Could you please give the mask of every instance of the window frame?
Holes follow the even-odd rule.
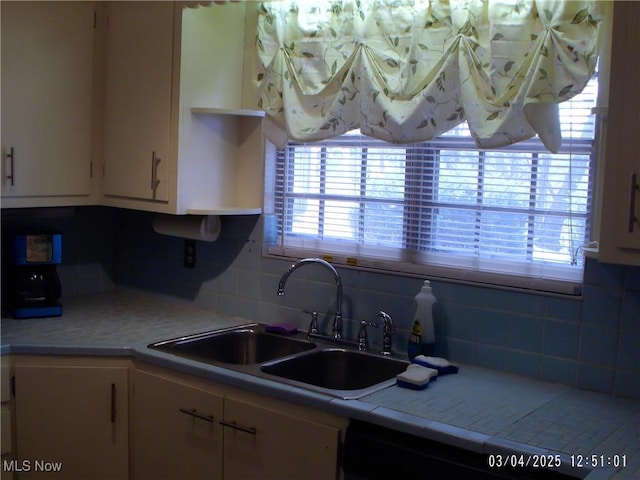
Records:
[[[537,291],[543,293],[556,293],[580,296],[582,289],[583,261],[576,276],[558,281],[557,266],[541,264],[520,265],[520,269],[513,269],[509,262],[494,259],[492,263],[504,270],[500,273],[493,272],[493,267],[483,271],[485,260],[472,257],[456,261],[446,258],[447,254],[429,251],[425,246],[412,250],[407,248],[407,239],[403,238],[403,246],[392,255],[372,248],[346,248],[338,241],[305,238],[300,242],[293,242],[287,245],[279,245],[279,235],[285,225],[279,222],[277,216],[282,215],[287,198],[278,196],[288,181],[284,176],[285,165],[276,161],[276,179],[273,186],[274,198],[266,199],[273,204],[275,219],[270,223],[270,235],[265,235],[265,252],[267,256],[294,258],[318,256],[341,266],[375,271],[404,276],[416,276],[449,281]],[[489,150],[478,149],[471,137],[455,136],[455,130],[423,144],[411,144],[399,146],[408,149],[422,148],[422,156],[427,149],[435,158],[444,150],[453,148],[457,150],[465,149],[483,157],[493,151],[531,154],[532,159],[550,153],[537,137],[499,149]],[[565,140],[557,155],[588,155],[589,177],[586,196],[587,210],[583,215],[572,214],[584,219],[584,239],[588,238],[593,218],[593,191],[595,172],[594,164],[597,142],[597,119],[593,119],[593,134],[585,138],[573,137]],[[416,192],[424,198],[424,179],[406,175],[405,180],[405,201],[397,202],[405,206],[403,231],[406,236],[406,224],[416,212],[429,217],[428,208],[424,201],[418,202],[406,201],[407,197]],[[366,163],[368,148],[386,143],[366,137],[353,136],[351,144],[361,147],[363,138],[372,145],[363,148],[362,162]],[[425,168],[411,154],[407,154],[406,170]],[[308,198],[317,198],[321,203],[332,198],[322,193],[326,180],[320,179],[321,191],[315,196],[304,196]],[[326,147],[337,139],[331,139],[310,145],[323,145],[324,171],[326,171]],[[536,161],[531,161],[532,183],[535,178]],[[582,260],[578,246],[573,254],[573,258]],[[361,200],[358,212],[362,217],[365,205]],[[533,215],[534,209],[514,209]],[[434,174],[431,188],[435,189],[438,176]],[[533,233],[528,231],[528,243],[532,242]],[[527,255],[533,255],[532,246],[528,245]],[[290,142],[291,146],[305,146],[299,142]],[[349,197],[350,201],[358,202],[360,197],[353,198]],[[288,199],[302,196],[293,194]],[[341,146],[350,144],[342,140]],[[377,254],[369,258],[371,251]],[[364,182],[359,184],[362,191]],[[566,212],[557,214],[567,216]]]

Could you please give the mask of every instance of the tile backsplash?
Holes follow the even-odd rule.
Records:
[[[602,263],[589,259],[586,264],[584,293],[581,298],[569,298],[433,281],[433,290],[437,300],[434,312],[437,339],[436,354],[457,361],[611,394],[640,398],[640,268]],[[66,256],[60,270],[64,296],[107,290],[119,284],[186,298],[203,308],[262,322],[286,321],[306,330],[310,316],[302,310],[317,310],[320,314],[320,328],[328,331],[335,304],[335,288],[326,270],[312,267],[299,270],[288,280],[285,297],[276,294],[279,279],[292,262],[262,256],[262,220],[260,216],[223,217],[221,237],[215,242],[196,242],[196,267],[187,269],[183,263],[184,239],[156,234],[152,227],[153,214],[102,207],[82,207],[70,218],[61,218],[58,223],[64,234]],[[406,355],[406,342],[414,307],[413,298],[420,288],[421,279],[340,268],[344,289],[345,336],[354,338],[359,320],[375,320],[380,309],[393,316],[396,325],[393,346],[398,355]],[[381,347],[381,331],[371,328],[369,334],[373,350]]]

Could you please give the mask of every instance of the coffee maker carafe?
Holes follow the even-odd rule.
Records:
[[[58,301],[61,295],[61,284],[55,267],[62,262],[62,236],[58,233],[35,233],[31,234],[18,234],[13,237],[10,274],[8,281],[10,285],[10,314],[15,318],[57,317],[62,315],[62,306]]]

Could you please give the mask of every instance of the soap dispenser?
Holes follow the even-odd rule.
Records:
[[[408,346],[407,350],[408,356],[411,361],[418,355],[423,354],[432,354],[435,342],[435,335],[433,315],[433,306],[436,301],[431,288],[429,280],[425,280],[422,285],[421,289],[415,297],[415,313],[408,341]]]

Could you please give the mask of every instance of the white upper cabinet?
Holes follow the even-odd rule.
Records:
[[[94,53],[94,4],[90,2],[37,2],[1,1],[1,59],[2,76],[1,97],[2,179],[2,208],[87,204],[96,201],[92,196],[92,168]]]
[[[174,8],[172,2],[162,2],[146,5],[142,2],[110,2],[107,6],[108,11],[106,48],[105,161],[103,193],[108,196],[125,197],[166,203],[169,198],[169,186],[171,115],[173,28]]]
[[[597,257],[600,262],[640,265],[640,64],[637,60],[635,50],[629,45],[640,45],[640,3],[632,2],[614,2],[614,17],[611,41],[610,72],[608,94],[608,107],[603,115],[602,132],[598,169],[599,190],[601,194],[596,200],[595,230],[598,242]]]
[[[103,204],[173,214],[259,213],[262,207],[264,150],[262,130],[262,112],[241,110],[245,37],[245,2],[189,8],[180,3],[164,2],[107,2],[104,164]]]

